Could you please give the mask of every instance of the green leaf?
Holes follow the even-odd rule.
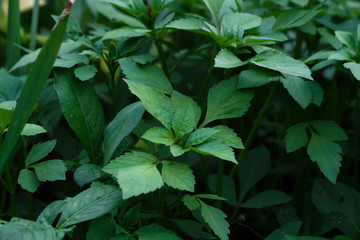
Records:
[[[146,29],[139,29],[124,27],[121,28],[109,31],[108,30],[102,38],[102,40],[110,40],[108,39],[114,40],[122,38],[128,38],[137,37],[146,36],[149,31],[150,33],[150,30]]]
[[[220,68],[235,68],[244,65],[248,63],[242,61],[229,50],[227,49],[221,49],[220,51],[215,58],[215,65],[213,66]]]
[[[31,165],[30,167],[34,168],[36,174],[38,179],[43,182],[48,181],[64,180],[67,178],[66,177],[65,173],[67,169],[64,162],[61,160],[49,160],[43,162]]]
[[[53,141],[49,141],[42,143],[41,143],[34,145],[28,154],[26,158],[25,163],[26,167],[27,167],[32,164],[41,160],[47,156],[54,148],[56,144],[56,140],[51,140]]]
[[[339,41],[348,47],[355,52],[357,51],[357,42],[352,33],[343,31],[335,31],[335,35]]]
[[[201,116],[201,109],[195,101],[189,97],[184,95],[179,92],[174,90],[172,93],[171,97],[171,101],[173,108],[177,110],[179,109],[183,109],[190,112],[193,116],[194,120],[194,124],[196,127]],[[189,110],[190,108],[191,110],[191,111]]]
[[[217,195],[213,194],[195,194],[197,195],[193,195],[193,197],[198,198],[206,199],[215,200],[222,201],[226,201],[226,199]]]
[[[316,82],[306,82],[311,86],[313,95],[312,98],[312,102],[316,105],[320,107],[323,100],[324,92],[320,84]]]
[[[307,124],[305,123],[297,123],[299,124],[294,125],[288,129],[287,129],[285,138],[286,148],[287,153],[293,152],[299,149],[304,146],[308,143]]]
[[[49,224],[53,224],[53,223],[56,219],[58,215],[62,212],[63,208],[63,207],[66,203],[66,201],[64,200],[58,200],[49,204],[39,215],[36,221],[39,222],[44,220]]]
[[[126,136],[130,134],[140,121],[145,109],[140,101],[135,103],[131,104],[121,110],[105,129],[104,134],[104,164],[107,164],[112,157],[114,152],[121,142]]]
[[[175,157],[177,157],[191,150],[191,148],[185,148],[185,149],[178,145],[175,144],[170,146],[170,150],[171,154]]]
[[[2,134],[5,130],[8,125],[9,125],[14,111],[13,110],[9,110],[1,108],[0,109],[0,134]]]
[[[211,137],[217,139],[218,139],[224,142],[230,146],[234,148],[240,149],[244,149],[244,145],[243,145],[242,141],[232,129],[226,126],[222,125],[219,125],[212,128],[213,129],[220,131],[216,133]]]
[[[185,234],[192,239],[214,239],[214,237],[210,234],[202,230],[203,226],[203,225],[195,221],[186,219],[173,219],[171,220],[181,231],[181,232]]]
[[[93,65],[87,65],[85,66],[79,67],[75,69],[74,73],[76,77],[82,81],[86,81],[94,77],[97,71],[97,68]]]
[[[217,20],[218,14],[225,0],[203,0],[203,1],[206,5],[210,11],[212,15],[216,22]]]
[[[294,99],[294,100],[298,102],[303,109],[304,109],[311,103],[313,95],[313,92],[310,84],[306,81],[299,77],[287,75],[285,78],[281,77],[281,81],[283,85]]]
[[[129,85],[130,91],[138,97],[141,101],[147,111],[154,117],[158,120],[169,130],[171,130],[171,126],[173,115],[173,108],[170,99],[160,92],[151,87],[148,87],[142,84],[136,83],[132,81],[126,80],[124,81]]]
[[[223,18],[222,23],[223,24],[224,20],[227,24],[231,24],[232,26],[237,25],[238,25],[244,30],[246,30],[254,28],[260,26],[262,21],[261,17],[258,16],[253,14],[247,13],[241,13],[237,12],[233,13],[234,12],[226,14]],[[232,20],[227,20],[227,18],[229,18]]]
[[[139,65],[135,63],[125,61],[120,65],[126,76],[128,85],[130,81],[135,83],[144,85],[162,93],[171,94],[173,89],[169,81],[166,76],[162,70],[152,65]]]
[[[187,140],[185,146],[194,146],[200,144],[204,142],[210,138],[214,135],[219,132],[219,130],[212,128],[200,128],[202,129],[198,129],[192,133],[191,134]]]
[[[313,121],[311,122],[311,126],[316,130],[319,135],[331,141],[343,141],[348,140],[348,137],[344,130],[337,124],[331,121],[327,121],[317,120],[318,121]]]
[[[175,111],[172,122],[172,128],[175,134],[176,138],[177,139],[178,139],[184,136],[189,133],[194,129],[196,125],[195,120],[195,113],[194,113],[192,108],[188,107],[190,108],[184,109],[182,108]]]
[[[238,168],[237,166],[240,183],[240,200],[242,200],[245,195],[250,189],[254,185],[266,175],[267,175],[271,168],[270,165],[270,154],[268,150],[264,146],[260,146],[251,150],[246,153],[240,158]]]
[[[76,169],[76,170],[74,173],[74,179],[77,184],[81,187],[103,176],[105,174],[104,173],[98,165],[92,164],[85,164]]]
[[[197,152],[201,154],[207,155],[211,155],[219,158],[225,160],[232,162],[236,164],[237,164],[233,150],[231,147],[222,141],[217,139],[210,139],[198,145],[194,146],[193,145],[192,149]]]
[[[207,24],[206,26],[205,22],[195,18],[183,18],[173,21],[166,25],[167,28],[173,28],[183,30],[187,30],[203,34],[207,34],[207,36],[210,32],[207,28]]]
[[[192,171],[189,167],[189,166],[185,164],[172,161],[163,161],[162,172],[162,177],[165,183],[169,186],[176,189],[194,192],[195,181],[195,177]]]
[[[349,69],[355,78],[356,79],[359,81],[360,81],[360,64],[352,62],[347,62],[349,63],[345,63],[344,66],[345,68]]]
[[[10,124],[9,131],[6,137],[0,152],[0,172],[2,172],[4,166],[8,160],[8,158],[16,144],[22,130],[29,118],[34,108],[36,102],[39,97],[51,71],[60,47],[65,31],[69,14],[70,8],[64,10],[68,14],[63,16],[55,27],[51,35],[46,42],[30,72],[26,81],[12,119]]]
[[[190,210],[193,211],[200,207],[200,202],[194,197],[187,194],[183,196],[182,201],[183,201],[185,206]]]
[[[58,95],[61,107],[65,117],[70,126],[83,145],[91,160],[95,161],[100,151],[100,147],[105,123],[103,109],[95,91],[89,82],[82,82],[74,78],[74,75],[69,70],[58,70],[55,75],[55,84],[54,86]]]
[[[319,167],[321,172],[333,183],[335,183],[338,175],[341,164],[342,159],[341,155],[342,151],[341,147],[337,144],[323,137],[316,134],[317,133],[312,133],[312,136],[309,145],[307,149],[307,153],[312,161],[317,163]]]
[[[310,69],[305,65],[302,61],[296,60],[278,51],[269,49],[260,53],[251,59],[250,60],[251,63],[258,66],[269,69],[281,72],[281,73],[305,78],[311,80],[313,80]]]
[[[201,201],[200,200],[201,210],[201,214],[204,219],[206,223],[208,223],[210,227],[218,237],[222,240],[228,240],[228,236],[230,232],[229,230],[229,226],[228,222],[224,219],[227,217],[222,211],[218,209],[208,205]]]
[[[258,209],[262,208],[286,203],[292,200],[290,197],[283,192],[278,190],[268,190],[263,192],[262,192],[255,196],[250,199],[241,205],[241,207],[248,208],[253,208]]]
[[[111,237],[115,235],[115,227],[116,223],[115,220],[107,216],[104,216],[93,220],[89,225],[88,231],[86,235],[86,240],[109,240],[110,238]]]
[[[281,240],[283,239],[285,235],[297,235],[300,230],[302,223],[301,221],[293,221],[295,222],[291,222],[287,223],[276,230],[266,237],[264,240]]]
[[[60,231],[53,228],[52,226],[45,223],[35,222],[23,219],[16,218],[12,218],[10,222],[0,227],[0,239],[5,240],[60,240],[64,238],[65,232],[61,230]]]
[[[250,102],[253,97],[253,93],[246,91],[237,91],[237,80],[238,79],[234,78],[230,80],[222,81],[214,86],[209,90],[208,99],[208,107],[205,119],[201,126],[203,126],[215,120],[221,119],[236,118],[240,117],[245,114],[250,105]]]
[[[181,238],[175,233],[168,229],[157,224],[152,224],[139,228],[135,233],[139,238],[139,240],[155,240],[159,239],[164,240],[181,240]]]
[[[20,5],[19,0],[14,0],[9,2],[8,3],[8,7],[7,32],[6,51],[7,65],[7,69],[11,69],[11,68],[19,59],[21,55],[21,50],[16,46],[21,44],[21,35],[20,30],[21,26],[20,9]]]
[[[342,43],[331,33],[330,32],[327,28],[323,27],[317,29],[321,36],[334,48],[338,50],[339,49],[342,47]]]
[[[21,186],[24,189],[32,193],[36,191],[36,190],[40,184],[39,181],[36,176],[35,173],[27,169],[22,169],[19,174],[18,178],[18,182]]]
[[[123,198],[125,199],[145,193],[151,192],[163,186],[163,181],[159,172],[156,166],[157,158],[147,153],[141,152],[131,152],[121,156],[111,161],[108,165],[104,167],[103,171],[107,172],[115,176],[119,185],[123,191]]]
[[[20,135],[25,136],[32,136],[48,132],[42,127],[42,126],[34,124],[32,124],[26,123]]]
[[[304,236],[291,236],[285,235],[285,236],[284,240],[328,240],[328,239],[321,237]]]
[[[153,127],[145,132],[145,133],[142,137],[142,138],[155,143],[159,143],[168,146],[172,145],[175,141],[175,138],[169,130],[165,128],[161,127]]]
[[[236,193],[236,189],[234,180],[230,177],[226,175],[223,175],[222,186],[222,197],[223,195],[227,202],[233,206],[236,206],[237,204]],[[210,190],[212,193],[216,193],[216,189],[217,175],[215,174],[211,174],[208,178],[208,186]]]
[[[63,211],[56,228],[60,229],[79,223],[94,219],[101,216],[118,207],[122,205],[123,203],[121,191],[116,187],[107,185],[103,185],[105,186],[92,187],[84,191],[72,198],[66,200],[66,204]]]
[[[244,88],[248,88],[259,87],[268,84],[268,83],[280,80],[280,79],[279,75],[270,71],[266,71],[258,69],[249,69],[251,70],[246,70],[241,72],[238,76],[238,83],[237,88],[239,89]]]

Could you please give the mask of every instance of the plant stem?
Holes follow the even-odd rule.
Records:
[[[34,0],[34,5],[32,14],[31,27],[30,44],[30,49],[33,50],[35,49],[36,45],[36,38],[38,26],[39,14],[39,0]]]
[[[10,0],[9,3],[8,13],[7,38],[7,69],[10,70],[19,59],[21,53],[20,48],[17,47],[16,44],[20,44],[20,12],[19,8],[20,8],[19,0]]]
[[[162,69],[167,77],[169,77],[169,73],[166,59],[165,53],[162,46],[157,40],[155,37],[155,44],[158,51],[160,60],[162,67]]]

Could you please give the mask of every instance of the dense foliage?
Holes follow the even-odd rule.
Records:
[[[63,239],[114,240],[242,239],[291,240],[360,240],[360,167],[360,2],[353,0],[118,0],[36,1],[32,11],[20,11],[19,0],[0,0],[0,18],[6,25],[0,24],[0,140],[0,218],[0,240],[58,240]],[[59,15],[50,17],[50,12]]]

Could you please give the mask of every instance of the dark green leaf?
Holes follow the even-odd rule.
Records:
[[[85,164],[76,169],[76,170],[74,173],[74,179],[77,184],[81,187],[103,176],[105,174],[104,173],[98,165],[92,164]]]
[[[280,79],[279,75],[269,71],[266,71],[258,69],[252,69],[250,70],[246,70],[241,72],[238,77],[238,84],[237,86],[239,89],[244,88],[248,88],[259,87],[267,84],[271,82],[280,80]]]
[[[276,230],[266,237],[264,240],[281,240],[283,239],[285,235],[297,235],[300,230],[302,223],[301,221],[293,221],[295,222],[291,222],[287,223]]]
[[[310,84],[306,81],[299,77],[287,75],[285,78],[281,77],[281,83],[282,81],[284,87],[288,90],[289,94],[294,98],[294,100],[298,102],[304,110],[310,103],[311,103],[313,95],[312,89]]]
[[[34,172],[27,169],[22,169],[19,174],[18,178],[18,182],[21,186],[24,189],[32,193],[36,191],[36,190],[40,184]]]
[[[204,219],[206,223],[208,223],[211,228],[218,237],[222,240],[227,240],[228,238],[228,234],[230,233],[229,229],[229,225],[227,221],[224,219],[227,217],[222,211],[218,209],[208,205],[201,201],[200,200],[201,208],[201,214]]]
[[[317,131],[319,135],[331,141],[343,141],[348,140],[348,137],[344,130],[337,124],[331,121],[327,121],[317,120],[318,121],[313,121],[311,122],[311,126]]]
[[[241,203],[241,207],[248,208],[253,208],[258,209],[262,208],[286,203],[292,200],[289,196],[284,193],[284,192],[276,190],[267,190],[253,197],[247,201],[242,204]]]
[[[285,138],[286,146],[286,151],[289,153],[297,150],[304,146],[308,143],[307,124],[305,123],[299,123],[295,125],[294,125],[288,129],[287,129]]]
[[[139,240],[155,240],[159,239],[164,240],[181,240],[181,238],[175,233],[168,229],[157,224],[152,224],[139,228],[135,233],[139,238]]]
[[[116,223],[115,220],[106,216],[104,216],[90,222],[89,228],[85,238],[88,240],[109,240],[110,238],[111,237],[115,235],[115,227]]]
[[[97,71],[97,68],[93,65],[87,65],[75,69],[74,73],[76,77],[82,81],[85,81],[90,79],[94,77]]]
[[[47,156],[54,148],[56,144],[56,140],[51,140],[53,141],[49,141],[42,143],[41,143],[34,145],[28,154],[26,159],[25,162],[26,167],[27,167],[32,164],[41,160]]]
[[[61,160],[49,160],[43,162],[37,163],[30,166],[32,168],[34,168],[36,175],[39,180],[43,182],[48,181],[65,180],[66,178],[65,173],[67,169],[64,162]]]

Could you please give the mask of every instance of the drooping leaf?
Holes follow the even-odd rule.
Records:
[[[36,190],[40,184],[34,172],[27,169],[22,169],[19,174],[18,178],[18,182],[21,186],[24,189],[32,193],[36,191]]]
[[[172,145],[175,141],[175,137],[173,135],[168,129],[161,127],[153,127],[146,131],[142,137],[142,138],[155,143],[159,143],[168,146]]]
[[[43,182],[48,181],[65,180],[66,178],[65,173],[67,169],[64,162],[61,160],[49,160],[43,162],[37,163],[30,166],[30,167],[34,169],[37,177],[39,180]]]
[[[253,208],[258,209],[262,208],[286,203],[292,200],[288,195],[281,191],[277,190],[269,190],[262,192],[255,196],[250,199],[242,204],[241,203],[241,207],[248,208]]]
[[[145,109],[140,102],[138,102],[129,105],[120,111],[112,121],[105,129],[104,134],[104,162],[106,165],[112,157],[116,149],[124,138],[131,133],[131,132],[136,126],[140,121]]]
[[[293,152],[299,149],[304,146],[308,143],[307,124],[305,123],[299,123],[295,125],[294,125],[288,129],[287,128],[285,139],[286,146],[286,150],[288,153]]]
[[[342,153],[342,149],[338,144],[331,141],[313,132],[309,145],[307,149],[307,153],[312,161],[317,163],[321,171],[332,183],[336,183],[337,176],[340,170],[339,169],[341,165],[342,158],[340,154]]]
[[[348,139],[348,137],[344,130],[337,124],[331,121],[316,120],[311,122],[311,126],[317,131],[319,135],[331,141],[344,141]]]
[[[192,147],[193,150],[199,153],[207,155],[211,155],[219,158],[225,160],[232,162],[236,164],[237,164],[234,153],[232,148],[224,142],[220,140],[216,139],[209,139],[199,145],[197,145]]]
[[[97,71],[97,68],[93,65],[87,65],[75,69],[74,73],[76,77],[82,81],[85,81],[90,79],[94,77]]]
[[[349,63],[345,63],[344,66],[345,68],[349,69],[355,78],[356,79],[359,81],[360,81],[360,64],[352,62],[347,62]]]
[[[213,127],[213,129],[220,131],[216,133],[211,137],[217,139],[218,139],[224,142],[230,146],[234,148],[240,149],[244,149],[244,147],[242,141],[232,129],[226,126],[222,125],[218,125],[218,126]]]
[[[228,238],[228,234],[230,233],[229,229],[229,225],[227,221],[225,219],[227,216],[220,210],[216,208],[206,204],[202,201],[199,201],[201,206],[201,214],[204,219],[206,223],[208,223],[210,227],[218,237],[222,240],[227,240]]]
[[[247,110],[250,106],[250,102],[253,96],[253,92],[243,91],[237,91],[237,79],[234,78],[230,80],[222,81],[214,86],[209,90],[208,99],[208,107],[205,119],[201,126],[204,126],[210,122],[220,119],[235,118],[241,117]]]
[[[192,192],[194,191],[195,183],[195,177],[192,171],[189,167],[189,166],[185,164],[172,161],[163,161],[162,173],[162,177],[165,183],[171,187],[181,190],[189,191]]]
[[[86,234],[86,239],[89,240],[108,240],[113,236],[115,235],[116,225],[115,227],[116,223],[115,220],[107,216],[105,216],[95,219],[89,224],[89,228],[87,233]]]
[[[220,51],[215,58],[215,65],[213,66],[220,68],[234,68],[245,65],[247,63],[242,61],[230,51],[227,49],[221,49]]]
[[[249,151],[242,156],[239,161],[238,169],[238,173],[240,181],[240,199],[242,200],[245,195],[255,183],[256,183],[266,175],[270,170],[270,154],[268,150],[264,146],[260,146]]]
[[[311,103],[313,95],[312,89],[310,85],[308,82],[299,77],[287,75],[285,78],[281,77],[281,81],[284,87],[288,90],[289,94],[293,97],[295,101],[297,101],[300,105],[304,109]]]
[[[77,184],[81,187],[103,176],[105,174],[104,173],[98,165],[94,164],[85,164],[76,169],[76,170],[74,173],[74,179]]]
[[[271,82],[280,80],[280,79],[279,75],[274,73],[270,71],[265,71],[258,69],[249,69],[251,70],[246,70],[241,72],[238,77],[238,84],[237,86],[239,89],[244,88],[248,88],[259,87],[267,84]]]
[[[72,198],[66,200],[66,204],[57,225],[58,230],[59,229],[79,223],[94,219],[101,216],[123,204],[122,195],[121,191],[115,186],[103,185],[105,186],[92,187],[84,191]]]
[[[123,192],[123,198],[125,199],[145,193],[153,191],[163,186],[163,181],[159,172],[156,166],[157,158],[150,154],[142,152],[130,152],[132,153],[127,153],[111,161],[103,170],[115,176],[119,185]]]
[[[302,62],[294,59],[282,53],[275,50],[270,49],[262,52],[251,59],[250,60],[251,63],[260,67],[261,67],[281,72],[281,73],[290,75],[294,76],[303,77],[307,79],[312,80],[310,69]]]
[[[98,156],[105,123],[103,109],[95,91],[89,82],[82,82],[74,78],[74,74],[69,71],[65,70],[58,70],[55,75],[55,84],[54,86],[58,95],[61,107],[65,117],[70,126],[83,145],[89,156],[94,161]]]
[[[285,235],[297,235],[300,230],[302,223],[301,221],[293,221],[295,222],[291,222],[287,223],[276,230],[266,237],[264,240],[281,240],[283,239]]]
[[[41,160],[47,156],[54,148],[56,144],[56,140],[51,140],[53,141],[49,141],[42,143],[37,144],[32,147],[27,156],[25,162],[26,167],[27,167],[32,164]]]
[[[157,224],[152,224],[139,228],[135,233],[139,238],[139,240],[153,240],[157,239],[166,240],[181,240],[181,239],[177,234],[170,230],[164,227]]]

